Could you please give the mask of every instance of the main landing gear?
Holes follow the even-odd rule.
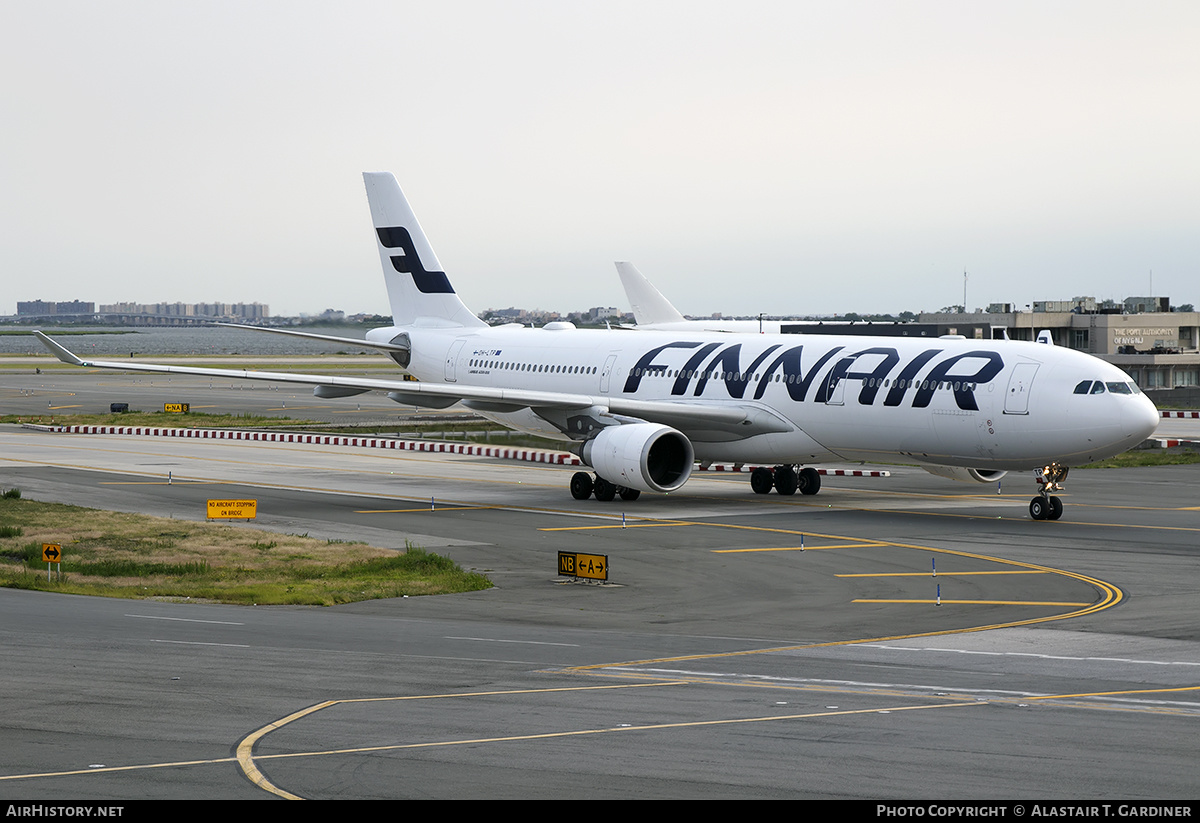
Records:
[[[797,471],[795,465],[778,465],[773,469],[765,467],[755,468],[751,473],[751,487],[756,494],[768,494],[773,487],[780,495],[794,495],[797,491],[805,495],[816,495],[821,485],[821,477],[817,469],[806,467]]]
[[[640,490],[616,485],[597,475],[594,477],[586,472],[577,472],[572,476],[570,487],[573,498],[577,500],[585,500],[594,494],[597,500],[604,502],[610,502],[618,496],[627,501],[633,501],[640,497]]]
[[[1037,478],[1037,482],[1041,485],[1039,495],[1033,498],[1028,506],[1031,518],[1035,520],[1058,520],[1062,515],[1064,506],[1060,498],[1050,493],[1063,490],[1062,484],[1065,480],[1069,471],[1068,467],[1055,463],[1042,468]]]

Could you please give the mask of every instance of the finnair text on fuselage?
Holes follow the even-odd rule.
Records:
[[[841,380],[863,380],[857,403],[872,406],[882,394],[884,406],[900,406],[911,392],[911,407],[927,408],[937,388],[949,385],[960,410],[979,411],[974,392],[978,384],[990,382],[1004,367],[1004,361],[996,351],[974,350],[934,360],[946,350],[929,348],[913,356],[902,356],[894,346],[874,346],[833,359],[846,348],[840,345],[823,352],[818,345],[810,342],[786,348],[777,343],[756,354],[747,353],[747,358],[754,358],[742,369],[742,343],[728,344],[679,341],[655,347],[640,357],[629,373],[622,392],[635,394],[646,376],[675,376],[670,395],[701,397],[712,383],[722,383],[730,398],[745,399],[748,386],[755,384],[752,400],[761,399],[772,382],[782,382],[793,401],[804,402],[813,383],[818,386],[812,401],[827,404]],[[804,368],[804,347],[817,351],[816,360]],[[685,362],[679,364],[675,349],[691,353]],[[932,362],[930,369],[919,381],[918,374]],[[819,381],[823,366],[832,363]]]

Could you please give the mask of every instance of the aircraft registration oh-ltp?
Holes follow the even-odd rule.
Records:
[[[563,440],[595,473],[576,472],[569,485],[575,498],[634,499],[642,492],[673,492],[685,485],[697,460],[760,465],[750,476],[755,493],[815,494],[821,482],[814,465],[833,460],[916,462],[932,473],[956,479],[995,482],[1007,471],[1035,471],[1042,487],[1029,506],[1034,519],[1057,519],[1063,512],[1058,492],[1070,466],[1114,455],[1147,438],[1159,422],[1155,407],[1119,369],[1087,354],[1054,346],[1008,341],[850,337],[662,331],[581,330],[564,321],[538,328],[485,325],[461,302],[392,174],[365,173],[364,180],[395,325],[368,331],[365,343],[386,352],[417,381],[246,371],[82,359],[39,331],[40,340],[63,361],[86,367],[240,378],[312,385],[318,397],[345,397],[376,390],[405,405],[440,409],[458,402],[510,428]],[[262,329],[338,342],[345,340],[306,332]]]

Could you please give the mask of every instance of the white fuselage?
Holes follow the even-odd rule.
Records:
[[[1043,344],[985,340],[840,337],[820,335],[736,335],[700,332],[631,332],[510,327],[488,328],[422,328],[418,326],[372,330],[368,339],[387,340],[403,330],[412,340],[410,371],[423,383],[568,393],[610,399],[750,408],[761,418],[777,418],[778,424],[758,433],[676,425],[693,442],[697,460],[772,463],[813,463],[837,458],[869,461],[907,459],[930,464],[992,470],[1022,470],[1053,463],[1076,465],[1120,453],[1148,436],[1159,422],[1156,409],[1121,370],[1087,354]],[[533,408],[481,412],[505,425],[547,436],[575,440]],[[1083,381],[1098,381],[1113,388],[1095,393],[1076,393]]]

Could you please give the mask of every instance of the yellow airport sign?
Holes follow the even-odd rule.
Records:
[[[164,403],[164,412],[169,413],[188,413],[189,409],[189,403]]]
[[[207,503],[207,518],[212,519],[254,519],[256,515],[257,500],[217,500],[209,499]]]
[[[559,575],[577,577],[606,581],[608,577],[608,563],[606,555],[583,554],[570,552],[558,552]]]

